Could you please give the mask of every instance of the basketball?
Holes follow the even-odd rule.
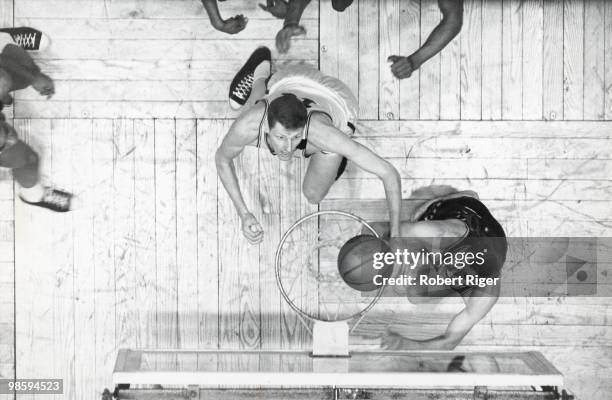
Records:
[[[393,264],[386,264],[380,269],[374,269],[374,253],[386,253],[390,251],[389,247],[382,239],[369,235],[358,235],[347,241],[342,247],[338,255],[338,268],[340,275],[347,285],[356,290],[366,292],[376,290],[380,287],[374,283],[374,277],[377,275],[387,278],[391,276],[393,269]]]

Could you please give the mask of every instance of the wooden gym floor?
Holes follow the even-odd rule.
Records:
[[[247,150],[237,165],[246,200],[265,227],[267,240],[257,248],[243,241],[234,209],[217,179],[212,155],[235,115],[225,103],[229,81],[251,51],[260,44],[271,46],[281,23],[260,11],[255,2],[229,1],[220,5],[223,16],[242,12],[250,18],[246,31],[229,37],[212,29],[198,0],[0,0],[0,18],[6,26],[30,26],[43,30],[52,40],[51,48],[35,56],[42,69],[56,80],[57,94],[47,102],[30,89],[17,93],[15,107],[7,110],[20,134],[40,152],[46,177],[79,195],[76,210],[63,216],[27,207],[15,198],[9,171],[0,171],[0,365],[2,377],[63,377],[67,399],[91,398],[108,385],[116,351],[119,347],[290,348],[309,346],[309,337],[277,291],[272,268],[273,251],[282,232],[299,217],[316,209],[300,195],[302,163],[283,164],[263,153]],[[611,149],[612,88],[612,3],[601,0],[512,0],[496,1],[466,0],[462,34],[407,81],[393,80],[385,60],[388,54],[406,54],[421,43],[440,19],[435,0],[360,0],[342,14],[335,13],[327,0],[313,1],[302,19],[308,31],[276,65],[304,60],[345,81],[359,97],[361,117],[357,137],[399,168],[406,198],[416,188],[437,183],[477,191],[511,236],[611,236],[612,216]],[[612,313],[608,298],[502,298],[488,316],[465,338],[461,350],[540,350],[567,376],[568,385],[580,398],[604,399],[612,388]],[[402,324],[417,338],[439,334],[460,305],[451,300],[436,306],[419,307],[393,299],[376,307],[352,342],[365,347],[387,322]],[[383,190],[377,180],[351,167],[319,208],[348,210],[366,218],[384,218]]]

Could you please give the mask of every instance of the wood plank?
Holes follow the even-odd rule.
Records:
[[[358,5],[358,25],[359,29],[358,33],[359,37],[358,59],[359,89],[358,95],[359,103],[359,117],[362,119],[378,119],[379,113],[379,92],[378,88],[379,64],[380,55],[378,46],[379,42],[379,10],[378,3],[367,0],[359,0]]]
[[[178,297],[178,286],[177,241],[176,154],[176,126],[174,120],[155,120],[155,232],[157,300],[156,306],[158,339],[157,345],[161,348],[177,348],[179,339],[177,305]]]
[[[581,200],[608,201],[612,194],[612,185],[608,183],[599,184],[599,182],[585,181],[559,180],[481,179],[465,178],[461,179],[437,179],[433,181],[429,179],[402,179],[402,197],[407,199],[415,188],[425,187],[432,184],[439,185],[448,185],[460,189],[468,188],[477,192],[481,200],[509,200],[518,199],[525,200],[562,201]],[[378,178],[358,179],[341,178],[331,189],[326,199],[380,199],[385,197],[384,187]]]
[[[609,61],[612,56],[612,3],[608,2],[605,2],[604,7],[605,20],[604,35],[605,44],[604,71],[605,99],[605,119],[608,120],[612,119],[612,65]]]
[[[133,333],[137,346],[141,348],[157,348],[158,340],[156,308],[157,295],[155,239],[155,212],[155,133],[154,120],[146,120],[134,120],[134,207],[134,263],[136,274],[134,301],[138,306],[135,310],[136,327]]]
[[[53,285],[52,309],[53,315],[53,348],[54,358],[53,362],[55,376],[64,376],[63,384],[65,392],[74,393],[75,387],[75,344],[74,340],[75,334],[74,267],[73,218],[70,212],[52,215],[50,243],[52,249],[47,260],[50,265],[54,280],[47,285]],[[73,185],[72,136],[79,131],[78,122],[67,120],[51,121],[51,168],[48,172],[54,185],[73,193]]]
[[[69,18],[63,17],[40,18],[25,16],[17,17],[16,21],[18,26],[43,27],[45,34],[52,38],[54,42],[68,39],[91,40],[109,39],[120,40],[149,40],[154,39],[169,40],[173,39],[178,40],[222,40],[226,41],[241,40],[272,40],[283,23],[270,15],[266,18],[250,18],[246,29],[234,35],[229,35],[213,28],[204,17],[195,19],[188,16],[170,19],[128,18],[109,18],[97,19],[89,17],[75,18]],[[311,18],[302,18],[300,22],[306,29],[306,34],[303,38],[316,40],[318,36],[318,20]]]
[[[567,120],[582,120],[584,116],[583,110],[584,104],[584,2],[579,0],[564,0],[564,111],[564,118]]]
[[[440,119],[453,120],[460,119],[461,113],[461,35],[457,36],[444,48],[440,54]]]
[[[542,119],[543,111],[543,37],[544,33],[543,26],[544,21],[543,8],[543,0],[528,0],[522,3],[523,33],[523,39],[522,68],[523,74],[522,87],[522,117],[526,120],[538,120]]]
[[[340,45],[340,39],[338,36],[338,13],[333,10],[329,3],[321,10],[320,21],[320,38],[319,61],[319,67],[320,71],[330,76],[337,78],[339,77],[338,64],[338,53]]]
[[[482,1],[478,0],[473,0],[464,2],[464,22],[461,37],[461,119],[466,120],[478,120],[482,118],[482,60],[483,56],[482,51]]]
[[[357,97],[359,92],[359,62],[354,55],[359,54],[360,47],[359,40],[360,36],[359,15],[359,6],[356,4],[349,7],[341,13],[333,11],[337,17],[337,43],[340,44],[337,48],[338,52],[338,78],[347,85],[353,94]]]
[[[113,118],[158,118],[162,119],[175,118],[195,118],[201,115],[206,115],[212,118],[222,119],[235,117],[237,113],[228,106],[227,100],[221,101],[185,102],[177,101],[173,102],[157,101],[141,101],[137,102],[127,101],[43,101],[31,101],[23,100],[18,103],[16,114],[19,118],[42,118],[46,119],[61,118],[100,118],[104,119]]]
[[[461,158],[468,159],[472,158],[493,159],[507,158],[526,159],[598,159],[605,160],[610,159],[610,154],[606,147],[611,143],[608,139],[581,139],[575,138],[561,139],[545,138],[534,139],[502,137],[495,139],[492,133],[491,138],[446,136],[400,137],[358,137],[356,141],[370,148],[382,157],[395,157],[418,158],[426,157],[449,158]]]
[[[485,137],[494,139],[501,138],[526,138],[534,140],[538,138],[596,138],[607,139],[611,137],[609,126],[606,122],[552,121],[501,121],[487,122],[465,121],[363,121],[357,124],[356,137],[387,137],[450,136],[459,135],[464,138]]]
[[[400,81],[393,76],[387,58],[391,55],[408,55],[406,54],[401,54],[400,43],[400,5],[398,0],[385,0],[379,4],[379,95],[379,119],[398,119],[400,115]],[[402,41],[406,39],[402,36]]]
[[[57,40],[46,52],[37,55],[36,59],[53,59],[58,58],[78,60],[157,60],[162,53],[166,60],[177,60],[208,59],[210,54],[223,54],[232,55],[227,59],[238,59],[243,61],[257,46],[266,45],[273,51],[273,59],[289,60],[296,59],[295,54],[300,54],[299,59],[317,59],[317,40],[296,38],[292,40],[291,52],[284,54],[278,54],[272,39],[262,42],[258,40],[245,40],[229,41],[225,39],[209,40],[186,40],[152,39],[133,40],[127,39],[98,39],[92,40],[70,39]]]
[[[578,179],[601,180],[605,180],[609,182],[612,165],[612,161],[606,160],[545,160],[528,160],[530,178],[531,177],[559,179]]]
[[[221,297],[219,285],[220,281],[219,270],[219,248],[220,238],[219,233],[220,227],[218,221],[219,197],[218,190],[223,190],[218,184],[216,168],[210,168],[214,163],[214,156],[220,139],[225,135],[229,128],[229,121],[197,120],[197,193],[198,249],[198,295],[197,299],[198,305],[199,325],[198,329],[199,337],[199,348],[216,348],[220,345],[219,334],[219,301]],[[209,360],[198,360],[205,363]]]
[[[136,329],[135,309],[139,306],[134,302],[135,296],[134,282],[136,278],[134,250],[135,238],[135,200],[134,179],[135,157],[134,127],[132,120],[116,119],[113,123],[113,142],[115,149],[113,165],[113,248],[115,279],[115,342],[118,347],[131,348],[136,345],[134,333]]]
[[[419,119],[424,119],[435,120],[440,119],[441,75],[441,59],[438,53],[420,67],[419,82],[420,82],[419,101],[420,106],[419,111]],[[422,46],[432,31],[440,22],[441,14],[436,0],[421,0],[420,29],[421,44]]]
[[[600,0],[594,0],[585,2],[584,28],[584,119],[593,120],[597,120],[604,119],[605,111],[605,33],[604,29],[605,21],[605,2]]]
[[[405,56],[409,56],[416,51],[420,47],[421,39],[421,31],[420,27],[421,19],[421,12],[420,1],[416,0],[405,0],[400,3],[399,24],[399,55]],[[416,70],[411,77],[400,81],[399,85],[400,119],[418,119],[420,114],[420,96],[420,70]],[[382,62],[379,66],[380,70],[380,76],[383,76],[384,69],[389,70],[390,63],[383,63],[391,53],[384,52],[382,46],[379,52],[379,58]],[[384,113],[379,112],[380,119],[390,119],[385,117]]]
[[[212,81],[206,80],[196,80],[174,81],[170,82],[142,80],[118,81],[100,81],[74,80],[55,81],[58,90],[51,101],[121,101],[125,102],[136,101],[183,101],[187,102],[196,101],[226,101],[230,82],[216,79]],[[39,94],[30,88],[16,93],[16,101],[26,100],[33,101],[42,100]]]
[[[14,310],[15,304],[15,265],[13,261],[9,263],[3,264],[0,268],[3,278],[0,278],[4,283],[0,284],[6,292],[0,298],[0,304],[4,311],[3,322],[9,323],[9,328],[11,332],[11,337],[14,337],[15,329],[15,314]],[[15,209],[13,205],[14,189],[14,184],[12,176],[9,171],[3,171],[0,187],[1,197],[5,200],[10,202],[10,208],[4,210],[0,205],[0,213],[6,212],[3,217],[11,221],[15,220]],[[9,351],[1,352],[3,355],[0,361],[0,376],[8,378],[14,378],[15,374],[15,343],[13,339],[10,344]],[[13,26],[13,6],[12,2],[5,1],[0,3],[0,22],[2,26],[9,27]],[[0,258],[5,259],[14,259],[15,247],[15,225],[12,221],[9,228],[2,228],[4,239],[10,238],[13,245],[10,251],[14,256],[7,255],[4,246],[0,249]],[[4,114],[10,122],[13,116],[12,107],[5,107]],[[4,339],[4,343],[10,343]],[[8,400],[9,395],[6,396]]]
[[[20,201],[14,202],[15,210],[15,255],[18,261],[15,265],[15,342],[13,360],[19,359],[21,363],[15,365],[15,378],[30,376],[39,373],[36,361],[37,357],[52,357],[52,338],[49,330],[52,320],[49,303],[40,301],[41,297],[49,300],[48,287],[40,284],[48,274],[47,263],[41,263],[37,271],[34,269],[37,261],[43,259],[49,249],[48,240],[42,240],[48,236],[49,227],[45,218],[49,216],[44,214],[37,221],[41,229],[34,229],[32,222],[35,209]],[[43,131],[48,134],[42,135],[43,141],[37,144],[36,151],[44,150],[40,158],[42,165],[47,166],[51,139],[48,133],[50,129],[49,121],[38,121],[33,124],[33,128],[37,131]],[[30,121],[20,120],[15,122],[14,128],[19,132],[21,139],[27,143],[31,142],[30,136],[32,125]],[[53,367],[49,364],[38,367],[51,375]],[[34,331],[42,329],[36,340],[34,340]],[[33,395],[24,395],[24,399],[34,399]],[[32,297],[29,293],[37,293],[37,298]],[[0,348],[3,353],[10,350]],[[32,240],[22,240],[28,237]],[[37,245],[33,245],[38,238]]]
[[[486,49],[486,56],[482,57],[482,119],[491,120],[498,120],[502,119],[502,13],[502,2],[498,1],[482,1],[482,48]]]
[[[543,16],[544,20],[543,27],[543,116],[545,120],[564,120],[564,100],[563,41],[564,35],[563,24],[559,23],[563,18],[563,6],[562,2],[554,0],[544,0],[543,5]]]
[[[608,225],[612,217],[606,203],[585,201],[562,201],[545,203],[537,201],[520,201],[516,200],[510,201],[502,200],[486,202],[493,215],[501,220],[512,219],[528,219],[536,223],[546,218],[550,220],[557,219],[566,223],[570,223],[575,220],[594,220]],[[342,210],[354,213],[367,220],[385,220],[387,211],[384,200],[325,200],[319,208],[329,210]],[[548,232],[539,236],[556,236],[558,231],[551,227],[541,227]]]
[[[200,2],[188,0],[177,0],[172,2],[172,7],[168,7],[168,3],[151,3],[138,0],[130,0],[105,4],[99,2],[95,0],[50,0],[47,7],[41,8],[37,0],[21,0],[15,3],[15,18],[27,17],[34,18],[61,18],[66,16],[63,10],[70,9],[72,18],[105,19],[139,19],[144,18],[165,19],[190,18],[207,21],[206,13]],[[228,2],[220,5],[220,10],[223,15],[230,15],[243,14],[251,19],[270,19],[270,14],[261,10],[255,2],[242,4],[238,3]],[[314,0],[304,11],[303,18],[317,18],[318,4],[319,0]]]
[[[89,120],[74,121],[72,136],[72,156],[73,166],[79,166],[73,169],[73,187],[78,198],[79,207],[71,211],[73,219],[74,277],[74,295],[75,299],[74,322],[79,325],[75,330],[74,347],[79,350],[75,352],[74,391],[75,398],[91,397],[99,393],[100,388],[95,386],[95,376],[96,364],[95,359],[96,339],[95,313],[96,281],[94,258],[94,247],[95,233],[93,224],[94,214],[95,188],[93,154],[93,121]]]
[[[198,238],[197,199],[197,151],[196,120],[181,120],[175,122],[176,126],[175,132],[176,176],[175,190],[176,202],[176,248],[177,276],[177,347],[193,349],[199,347],[199,329],[198,276]],[[179,358],[179,370],[195,370],[198,363],[198,357],[194,354],[189,354],[184,357]]]
[[[281,209],[286,205],[281,202],[280,169],[280,162],[277,157],[262,152],[259,156],[259,163],[258,167],[259,173],[259,200],[261,204],[260,213],[257,217],[262,225],[265,233],[264,242],[260,245],[259,260],[259,283],[260,293],[266,293],[260,297],[261,318],[261,347],[269,349],[277,348],[282,341],[281,334],[281,297],[276,283],[275,266],[275,253],[282,234],[280,229]]]
[[[436,167],[441,163],[440,158],[421,158],[417,159],[409,158],[391,158],[387,160],[397,169],[401,176],[412,178],[432,179],[449,178],[494,179],[524,179],[528,177],[527,160],[513,159],[505,159],[503,163],[493,163],[489,160],[483,159],[448,159],[444,161],[446,167],[443,171]],[[353,164],[349,164],[348,168],[343,176],[347,178],[356,178],[373,177],[370,173],[364,171]],[[582,172],[573,170],[578,166],[575,164],[564,167],[567,171],[565,176],[568,180],[577,176],[581,178],[585,176]],[[540,177],[538,173],[545,165],[536,163],[540,160],[534,160],[533,166],[537,169],[533,172],[529,170],[533,177]],[[544,177],[559,178],[553,171]],[[591,168],[597,168],[597,160],[593,160]],[[603,179],[600,172],[597,177]],[[580,164],[584,164],[582,159]],[[602,163],[607,162],[602,159]],[[542,170],[542,174],[547,173]]]
[[[101,80],[106,81],[161,81],[165,82],[190,80],[195,78],[212,80],[231,81],[244,62],[243,58],[214,60],[206,59],[185,61],[160,59],[150,60],[104,60],[38,59],[37,62],[41,69],[58,81],[70,81],[74,80],[95,81]],[[315,59],[309,60],[298,60],[316,67],[319,62]],[[290,62],[298,61],[297,60],[275,62],[277,69]]]
[[[93,262],[95,286],[94,299],[95,353],[94,351],[95,365],[94,387],[98,390],[108,385],[108,372],[113,370],[116,347],[115,336],[116,323],[115,316],[115,282],[113,244],[113,221],[114,211],[113,204],[108,200],[113,198],[113,165],[115,153],[113,141],[113,120],[94,120],[93,125],[93,144],[92,163],[94,175],[92,186],[92,207],[95,211],[93,215],[92,228],[94,233],[93,244]]]
[[[522,81],[523,77],[522,72],[523,28],[521,0],[503,1],[502,20],[502,38],[503,42],[502,47],[502,118],[508,120],[522,120]]]

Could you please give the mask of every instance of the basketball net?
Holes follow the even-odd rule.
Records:
[[[305,216],[292,225],[283,236],[278,246],[275,259],[275,271],[277,283],[282,296],[289,306],[295,311],[301,322],[312,335],[313,344],[312,355],[316,357],[349,357],[349,335],[378,300],[382,293],[383,287],[366,296],[345,284],[339,274],[337,264],[338,252],[345,242],[364,231],[378,237],[376,231],[364,220],[352,214],[340,211],[320,211]],[[350,321],[354,321],[353,327],[349,328]]]

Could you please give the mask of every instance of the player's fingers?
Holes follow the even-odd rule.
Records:
[[[390,62],[394,63],[400,59],[401,57],[402,56],[394,55],[390,55],[389,57],[388,55],[387,61]]]
[[[260,3],[259,2],[259,7],[263,10],[267,12],[271,12],[270,11],[269,7],[271,6],[264,5]]]
[[[391,66],[392,71],[397,72],[398,72],[402,69],[410,67],[409,66],[405,59],[400,59],[393,63]]]

